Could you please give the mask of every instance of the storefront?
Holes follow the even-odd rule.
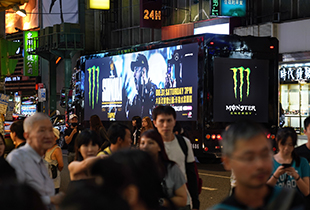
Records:
[[[288,63],[284,64],[280,64],[279,70],[280,86],[280,91],[279,100],[281,104],[284,111],[285,117],[285,122],[284,126],[290,126],[295,128],[298,133],[303,133],[303,122],[305,118],[309,116],[310,106],[310,63]]]

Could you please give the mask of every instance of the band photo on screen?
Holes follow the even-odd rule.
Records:
[[[147,116],[151,117],[152,110],[158,105],[172,105],[175,109],[177,113],[177,119],[182,120],[195,120],[197,117],[196,105],[198,76],[198,43],[187,44],[175,46],[149,50],[106,57],[96,58],[86,60],[85,67],[85,115],[94,114],[94,112],[104,120],[129,120],[134,116],[139,116],[143,117]]]

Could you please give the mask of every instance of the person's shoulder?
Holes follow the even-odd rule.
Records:
[[[232,196],[230,196],[228,197],[221,202],[215,205],[210,208],[206,209],[209,210],[241,210],[246,208],[243,206],[239,206],[239,205],[234,199]]]
[[[303,144],[299,146],[294,149],[294,150],[298,152],[298,151],[303,150],[307,148],[306,145],[307,144]]]

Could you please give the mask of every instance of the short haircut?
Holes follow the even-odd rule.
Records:
[[[17,137],[22,140],[26,140],[23,135],[24,134],[23,121],[24,120],[19,120],[14,122],[13,122],[11,126],[10,127],[10,131],[16,133]]]
[[[24,121],[23,125],[24,129],[24,132],[30,132],[33,128],[34,123],[38,122],[39,121],[46,120],[46,119],[50,120],[49,116],[41,112],[36,112],[35,114],[31,116],[26,118]]]
[[[129,128],[125,125],[120,123],[114,123],[109,127],[108,132],[108,137],[111,143],[112,144],[116,144],[117,142],[118,137],[120,137],[123,141],[124,139],[126,134],[126,130],[127,128],[130,132]]]
[[[306,130],[308,126],[310,123],[310,116],[308,117],[304,120],[304,129]]]
[[[152,116],[153,120],[156,120],[158,115],[164,114],[165,115],[172,115],[175,120],[176,118],[176,112],[174,108],[169,105],[163,106],[164,105],[160,105],[155,108],[154,109],[152,113]]]
[[[223,138],[221,142],[222,146],[223,146],[222,151],[223,155],[227,156],[231,156],[235,150],[236,145],[238,141],[248,141],[259,135],[263,135],[266,136],[266,131],[263,127],[256,123],[251,121],[240,121],[238,122],[230,125],[228,129],[223,133]]]

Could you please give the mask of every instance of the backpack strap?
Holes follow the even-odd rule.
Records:
[[[188,151],[188,147],[186,142],[184,138],[182,138],[184,137],[180,135],[176,135],[178,142],[185,156],[185,164],[187,161]]]

